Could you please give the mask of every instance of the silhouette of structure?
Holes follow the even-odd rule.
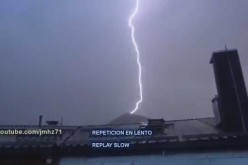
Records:
[[[220,118],[220,123],[217,125],[223,130],[229,132],[234,132],[247,133],[248,129],[248,117],[247,110],[248,112],[247,102],[248,102],[246,89],[239,58],[237,50],[229,50],[225,49],[227,50],[212,53],[212,57],[210,62],[213,66],[215,77],[218,95],[213,101],[214,104],[218,103],[218,107]]]

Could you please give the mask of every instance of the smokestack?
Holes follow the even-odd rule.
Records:
[[[43,126],[42,125],[42,120],[43,116],[41,114],[39,117],[39,127]]]
[[[63,117],[61,117],[61,122],[60,120],[61,127],[63,124]]]

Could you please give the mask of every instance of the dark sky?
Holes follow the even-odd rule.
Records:
[[[119,115],[132,110],[138,98],[137,68],[134,48],[131,41],[131,32],[128,26],[128,18],[135,6],[135,0],[21,0],[0,0],[0,124],[37,124],[38,116],[42,114],[45,120],[59,120],[63,116],[65,124],[73,125],[86,124],[96,124],[105,123]],[[162,117],[168,120],[177,119],[213,116],[211,104],[211,99],[216,93],[213,70],[209,62],[212,52],[224,49],[224,44],[229,48],[237,48],[239,52],[245,79],[247,85],[248,77],[248,0],[140,0],[140,9],[134,20],[136,31],[135,36],[140,49],[143,72],[144,99],[137,113],[143,115],[155,118]]]

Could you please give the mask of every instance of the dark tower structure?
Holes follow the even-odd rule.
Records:
[[[43,116],[41,114],[39,117],[39,127],[43,126],[42,125],[42,120]]]
[[[223,130],[227,132],[233,132],[248,133],[248,102],[247,93],[243,76],[240,62],[237,50],[226,50],[224,51],[214,52],[210,62],[213,66],[218,95],[217,96],[219,113],[220,117],[220,122],[218,126]]]

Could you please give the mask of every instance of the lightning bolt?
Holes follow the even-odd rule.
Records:
[[[135,108],[130,112],[131,114],[135,113],[138,109],[139,108],[139,104],[143,101],[142,84],[142,69],[140,61],[140,54],[137,43],[136,42],[134,35],[135,29],[132,23],[133,21],[133,19],[137,13],[139,8],[139,0],[136,0],[136,6],[134,10],[129,18],[129,26],[131,29],[131,34],[132,40],[136,53],[137,62],[138,68],[138,75],[139,91],[139,99],[136,103]]]

